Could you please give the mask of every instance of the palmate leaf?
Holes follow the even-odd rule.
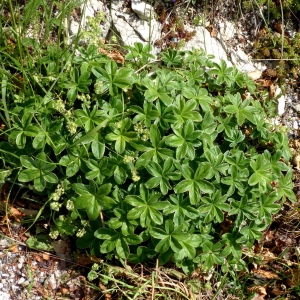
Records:
[[[220,190],[218,190],[213,194],[208,197],[203,197],[201,198],[201,202],[202,202],[199,208],[200,213],[205,214],[205,219],[203,220],[207,223],[212,221],[215,220],[220,223],[224,220],[224,212],[228,212],[230,209],[230,205],[225,203],[224,203],[227,199],[227,195],[222,196]]]
[[[106,140],[111,141],[115,141],[115,149],[117,153],[121,154],[125,151],[126,143],[130,143],[132,139],[137,138],[137,133],[128,131],[130,127],[131,123],[130,119],[129,118],[125,118],[120,122],[119,129],[112,125],[113,133],[108,133],[105,137]]]
[[[286,175],[285,177],[282,173],[278,182],[278,186],[277,191],[278,195],[277,197],[278,199],[282,199],[282,201],[286,201],[284,200],[288,199],[293,202],[295,202],[297,201],[296,196],[293,190],[294,185],[292,180],[293,174],[293,173],[291,169],[286,173]]]
[[[169,149],[164,147],[165,145],[165,139],[161,139],[161,135],[157,125],[153,124],[150,128],[150,142],[138,141],[131,141],[130,143],[133,147],[139,151],[140,151],[144,152],[139,158],[136,162],[135,167],[138,169],[146,165],[151,161],[155,161],[153,162],[159,163],[160,158],[161,159],[165,160],[169,157],[173,157],[173,151]]]
[[[175,168],[173,164],[173,159],[171,158],[167,158],[164,163],[163,168],[160,167],[160,165],[154,162],[151,162],[145,166],[147,170],[153,177],[148,180],[145,185],[146,187],[151,189],[152,188],[156,187],[159,185],[161,191],[163,195],[166,195],[171,188],[171,186],[169,182],[170,178],[172,180],[179,180],[181,176],[178,172],[174,172]]]
[[[246,194],[240,199],[235,200],[235,199],[230,198],[229,200],[232,208],[231,209],[228,214],[229,216],[233,215],[237,215],[236,218],[235,223],[237,227],[245,220],[255,220],[257,217],[258,209],[256,204],[256,200],[254,203],[252,199],[248,199],[248,195]]]
[[[180,253],[182,257],[180,258],[183,259],[185,257],[191,257],[191,260],[195,256],[196,252],[195,248],[198,244],[195,239],[196,235],[192,235],[185,232],[183,232],[183,225],[175,226],[171,220],[166,220],[165,225],[163,229],[156,227],[151,228],[149,232],[152,238],[160,240],[156,245],[155,250],[156,251],[162,254],[166,254],[164,259],[163,256],[160,256],[160,261],[166,261],[166,257],[171,257],[170,256],[174,253],[178,254]]]
[[[88,132],[93,129],[95,125],[99,125],[103,120],[103,113],[99,110],[98,105],[95,105],[91,111],[90,111],[84,104],[83,109],[78,109],[74,112],[77,118],[76,123],[79,126],[84,126],[86,132]]]
[[[159,225],[163,223],[163,216],[160,211],[166,208],[170,204],[166,201],[159,201],[161,194],[159,193],[149,193],[148,189],[146,189],[144,185],[140,184],[140,195],[129,195],[124,199],[127,203],[134,207],[128,212],[127,216],[129,220],[139,219],[141,226],[145,228],[151,225],[159,224]]]
[[[254,117],[257,112],[258,114],[258,110],[254,107],[250,105],[250,99],[245,99],[243,102],[241,96],[239,93],[235,94],[236,95],[227,94],[226,97],[232,104],[226,106],[222,109],[227,113],[229,113],[235,116],[237,120],[237,124],[240,126],[244,123],[245,119],[247,119],[253,123],[255,123],[255,119]]]
[[[209,175],[210,169],[210,165],[202,161],[195,172],[187,165],[183,165],[181,170],[183,175],[185,179],[177,184],[174,190],[176,194],[180,194],[188,191],[189,195],[190,203],[193,205],[200,203],[201,193],[207,193],[211,194],[214,190],[213,184],[204,179]]]
[[[248,169],[238,170],[238,169],[235,165],[231,165],[231,166],[228,170],[228,176],[224,177],[221,178],[221,182],[226,185],[229,185],[229,189],[227,191],[227,195],[232,195],[237,188],[239,192],[242,196],[245,192],[245,183],[248,179],[249,173]]]
[[[195,208],[190,205],[190,202],[188,197],[184,198],[183,194],[178,194],[180,195],[170,195],[169,200],[170,200],[170,204],[163,210],[164,214],[168,215],[173,214],[173,221],[175,225],[176,226],[177,226],[183,223],[185,219],[196,219],[199,215],[199,211]]]
[[[257,203],[258,209],[259,207],[258,214],[258,220],[265,220],[267,224],[270,224],[272,220],[272,214],[276,213],[280,210],[281,206],[280,204],[276,203],[276,202],[278,198],[278,194],[276,192],[272,192],[268,195],[262,194],[260,197],[259,201]]]
[[[203,147],[207,150],[205,151],[210,151],[206,148],[211,148],[213,147],[213,143],[216,138],[218,134],[218,132],[216,129],[217,124],[215,120],[214,115],[210,112],[206,112],[203,118],[203,120],[200,124],[200,133],[201,131],[200,137],[199,137],[203,144]]]
[[[277,176],[278,179],[281,175],[283,170],[285,172],[289,170],[289,168],[286,164],[279,160],[282,158],[282,152],[281,150],[277,150],[272,156],[271,153],[267,150],[265,150],[263,154],[265,158],[266,161],[270,161],[271,170],[273,174]]]
[[[223,59],[222,61],[221,59],[220,64],[214,63],[214,68],[208,71],[207,73],[210,75],[217,75],[216,84],[220,85],[221,84],[225,82],[228,86],[231,86],[234,81],[233,80],[233,67],[227,67],[226,63]]]
[[[255,221],[251,221],[249,225],[244,227],[240,230],[242,237],[240,237],[237,241],[237,243],[241,244],[245,244],[248,246],[253,244],[255,240],[260,240],[262,237],[262,232],[268,225],[269,224],[258,223],[258,225]]]
[[[252,160],[250,161],[250,165],[253,170],[253,174],[250,177],[248,183],[252,186],[258,184],[259,188],[262,193],[266,191],[267,187],[267,185],[271,183],[272,181],[276,179],[276,177],[271,171],[270,161],[265,160],[263,155],[258,155],[256,159],[256,161]]]
[[[210,96],[208,96],[208,92],[207,89],[203,88],[199,85],[200,86],[187,86],[183,88],[182,93],[182,94],[185,98],[190,99],[196,100],[199,105],[200,105],[204,112],[212,111],[212,107],[211,107],[214,103],[214,102]]]
[[[143,109],[140,107],[136,105],[132,105],[130,108],[130,110],[138,114],[133,118],[133,124],[144,121],[144,123],[146,127],[150,127],[151,125],[151,121],[154,120],[159,117],[159,113],[155,106],[151,103],[147,102],[144,102],[143,107]]]
[[[34,185],[37,191],[43,191],[46,187],[46,182],[54,184],[58,182],[58,178],[52,171],[57,167],[53,163],[49,162],[45,153],[43,151],[37,155],[35,161],[30,157],[26,155],[22,155],[20,158],[21,164],[22,162],[23,167],[28,168],[19,173],[18,178],[19,182],[27,182],[34,181]]]
[[[117,95],[120,87],[122,89],[131,88],[132,85],[134,81],[134,77],[133,70],[128,68],[119,68],[118,70],[117,64],[112,60],[108,60],[106,64],[104,69],[100,67],[96,67],[92,69],[93,74],[97,77],[97,79],[103,83],[103,87],[102,91],[104,92],[104,90],[108,88],[111,96]]]
[[[226,245],[222,252],[221,253],[222,256],[226,257],[232,255],[235,259],[239,260],[241,258],[242,254],[242,246],[238,243],[237,242],[238,239],[241,238],[241,234],[236,230],[232,233],[226,233],[222,235],[222,241],[220,241]]]
[[[123,233],[121,232],[115,231],[114,229],[106,228],[100,228],[94,232],[94,236],[99,239],[105,240],[101,245],[100,249],[102,253],[108,253],[114,251],[115,251],[118,256],[123,259],[127,259],[129,257],[130,253],[129,245],[137,245],[141,243],[143,239],[139,236],[135,234],[123,235]]]
[[[111,197],[107,196],[110,193],[112,185],[110,184],[104,184],[100,186],[96,185],[95,181],[90,181],[90,184],[88,186],[81,183],[73,183],[72,187],[79,196],[75,201],[75,208],[80,209],[86,209],[87,214],[90,220],[96,220],[99,216],[100,212],[103,207],[107,209],[111,209],[116,203]]]
[[[209,173],[206,179],[210,179],[214,176],[219,183],[220,181],[220,174],[225,175],[229,167],[228,163],[224,163],[224,154],[220,151],[219,147],[214,147],[210,148],[210,151],[206,151],[204,154],[210,164],[211,168]]]
[[[173,111],[177,121],[174,123],[173,128],[177,129],[181,127],[183,124],[189,120],[195,122],[200,122],[202,121],[202,117],[200,113],[196,110],[198,104],[195,99],[188,100],[186,103],[183,99],[178,99],[173,105]]]
[[[173,130],[174,134],[169,135],[164,142],[169,146],[178,148],[176,150],[176,158],[179,160],[183,159],[186,155],[187,156],[191,159],[189,160],[194,160],[195,156],[195,147],[200,147],[201,143],[198,138],[201,134],[202,133],[198,130],[194,130],[194,126],[192,121],[188,120],[184,125],[183,128],[175,129],[174,127]]]
[[[142,84],[147,88],[147,90],[144,95],[147,101],[152,102],[158,99],[159,99],[163,102],[165,106],[169,106],[173,103],[173,99],[169,96],[169,91],[166,87],[161,84],[161,82],[158,77],[157,77],[155,81],[154,82],[150,79],[149,78],[145,78],[142,80]]]
[[[203,253],[196,257],[193,261],[196,263],[201,263],[205,269],[211,269],[215,264],[220,265],[224,263],[224,257],[221,256],[221,248],[224,246],[220,243],[214,244],[210,241],[206,241],[201,244],[202,250],[203,248]]]

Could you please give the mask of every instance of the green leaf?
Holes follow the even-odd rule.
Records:
[[[200,212],[205,215],[205,222],[208,223],[214,220],[215,220],[220,223],[223,222],[224,218],[224,212],[228,212],[230,209],[230,205],[225,203],[224,203],[227,199],[227,195],[222,196],[220,190],[219,190],[209,197],[204,197],[200,200],[204,203],[200,205]]]
[[[270,167],[270,162],[265,160],[263,155],[258,155],[256,161],[252,160],[250,161],[250,165],[253,170],[253,174],[250,177],[248,183],[252,186],[258,184],[259,187],[261,192],[265,192],[267,188],[267,185],[271,183],[274,179],[276,179],[272,173]]]
[[[159,211],[164,209],[169,203],[164,201],[158,201],[162,195],[158,193],[149,193],[147,189],[142,185],[140,185],[140,196],[133,195],[129,195],[124,199],[127,203],[134,207],[129,211],[127,215],[128,219],[140,219],[141,226],[145,228],[150,226],[152,224],[162,224],[163,220],[163,216]]]
[[[199,163],[198,169],[194,172],[186,165],[182,165],[182,173],[185,179],[176,185],[175,190],[174,188],[175,193],[183,193],[189,190],[189,196],[191,204],[198,204],[200,200],[201,196],[201,192],[204,193],[213,193],[214,189],[213,185],[205,179],[209,173],[210,167],[208,163]]]
[[[111,184],[106,184],[99,186],[91,180],[89,186],[82,184],[76,183],[72,185],[72,187],[76,193],[80,195],[75,202],[75,207],[78,209],[86,209],[87,214],[90,220],[96,220],[99,215],[102,208],[106,208],[111,209],[116,203],[112,198],[107,196],[111,190]]]

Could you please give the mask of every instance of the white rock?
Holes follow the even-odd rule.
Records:
[[[249,62],[249,58],[248,56],[244,51],[239,48],[238,48],[236,52],[237,54],[237,55],[241,61],[245,62]]]
[[[54,274],[57,280],[58,279],[61,277],[62,273],[62,271],[57,269],[57,270],[54,271]]]
[[[293,124],[292,126],[294,130],[297,130],[299,127],[298,122],[299,121],[295,120],[294,119]]]
[[[15,285],[11,285],[11,288],[14,293],[16,293],[19,289],[19,287]]]
[[[72,19],[71,18],[69,29],[69,34],[72,36],[76,36],[79,30],[79,23],[76,21]]]
[[[152,20],[151,23],[151,27],[150,27],[148,22],[144,20],[134,19],[130,22],[130,24],[143,39],[148,42],[150,40],[151,43],[153,44],[156,40],[160,38],[161,34],[160,35],[161,26],[156,20]]]
[[[271,124],[274,126],[278,126],[280,123],[280,119],[277,117],[275,117],[271,119]]]
[[[242,62],[237,62],[235,65],[239,71],[243,72],[244,73],[248,73],[255,72],[257,70],[253,65],[251,62],[246,63]]]
[[[188,42],[184,45],[183,50],[192,50],[192,48],[198,49],[201,48],[205,50],[207,54],[211,54],[215,56],[215,58],[211,59],[217,63],[220,63],[221,60],[224,60],[227,64],[227,66],[232,66],[232,63],[228,60],[226,52],[221,44],[216,38],[212,37],[211,36],[209,31],[205,28],[201,26],[197,26],[195,30],[196,30],[196,34],[192,39],[192,40]],[[186,29],[190,31],[194,30],[194,28],[190,28],[187,24]]]
[[[154,8],[150,5],[143,1],[137,0],[132,0],[131,3],[131,7],[134,12],[143,20],[147,20],[154,19]]]
[[[120,36],[124,44],[132,46],[135,42],[139,42],[146,43],[138,36],[137,32],[128,24],[123,17],[124,15],[128,17],[129,19],[129,14],[122,13],[122,14],[115,11],[113,11],[112,14],[112,19],[115,29]]]
[[[11,244],[11,242],[9,240],[5,239],[1,239],[0,242],[0,249],[4,249],[9,247]]]
[[[293,105],[293,107],[299,114],[300,110],[300,104],[297,104]]]
[[[234,35],[236,32],[234,24],[228,21],[224,21],[226,22],[219,22],[220,32],[218,35],[218,38],[224,40],[228,40],[234,37]]]
[[[252,80],[254,81],[260,78],[262,74],[262,72],[256,69],[254,71],[247,73],[248,77]]]
[[[279,97],[277,101],[278,101],[277,113],[280,117],[281,116],[284,114],[285,110],[285,97],[286,96],[282,95],[282,91],[277,85],[276,87],[275,94],[275,98]]]
[[[52,289],[55,290],[57,287],[57,281],[56,283],[55,275],[53,274],[51,274],[48,279],[49,284]]]
[[[10,300],[11,298],[10,299],[10,294],[0,291],[0,299],[3,300]]]
[[[87,5],[86,6],[93,9],[96,12],[105,10],[104,9],[104,5],[101,1],[97,0],[88,0],[87,3]]]
[[[21,285],[22,284],[25,282],[25,278],[21,277],[17,282],[17,284]]]
[[[122,0],[113,0],[109,1],[111,2],[111,8],[116,11],[121,11],[121,9],[124,5],[124,2],[126,1]]]
[[[267,66],[261,62],[255,62],[253,63],[256,68],[260,71],[262,72],[267,69]]]

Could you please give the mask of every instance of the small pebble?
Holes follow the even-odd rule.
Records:
[[[11,288],[14,293],[16,293],[19,289],[19,287],[15,285],[11,285]]]
[[[25,278],[21,277],[18,281],[17,284],[21,285],[21,284],[25,282]]]
[[[27,280],[23,282],[24,287],[25,286],[28,286],[30,284],[29,280]]]
[[[293,129],[296,130],[300,127],[298,127],[298,122],[299,121],[295,120],[293,122]]]
[[[50,287],[54,290],[57,288],[57,281],[56,283],[55,275],[53,274],[51,274],[48,279]]]
[[[22,264],[25,262],[25,259],[22,255],[21,257],[19,257],[18,261],[21,265]]]

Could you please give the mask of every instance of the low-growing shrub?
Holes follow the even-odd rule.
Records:
[[[6,126],[1,135],[0,151],[2,158],[1,179],[26,184],[37,194],[44,196],[45,202],[40,213],[50,210],[53,222],[50,235],[54,240],[60,235],[77,236],[77,247],[81,249],[89,248],[91,254],[107,259],[115,259],[135,263],[158,259],[161,265],[172,261],[188,273],[199,267],[208,269],[220,264],[225,272],[231,265],[238,269],[243,269],[242,248],[251,246],[262,237],[262,232],[271,222],[272,214],[277,213],[286,199],[294,200],[291,169],[287,165],[291,155],[286,136],[273,128],[256,96],[254,83],[234,67],[228,67],[225,62],[215,63],[201,50],[183,52],[172,50],[162,53],[160,61],[150,54],[150,47],[138,43],[128,48],[125,66],[119,65],[100,53],[94,45],[80,51],[80,55],[71,60],[67,53],[57,61],[54,53],[36,62],[42,74],[27,74],[32,81],[31,89],[26,87],[18,93],[9,84],[11,74],[7,71],[2,83],[2,89],[7,94],[3,116]]]

